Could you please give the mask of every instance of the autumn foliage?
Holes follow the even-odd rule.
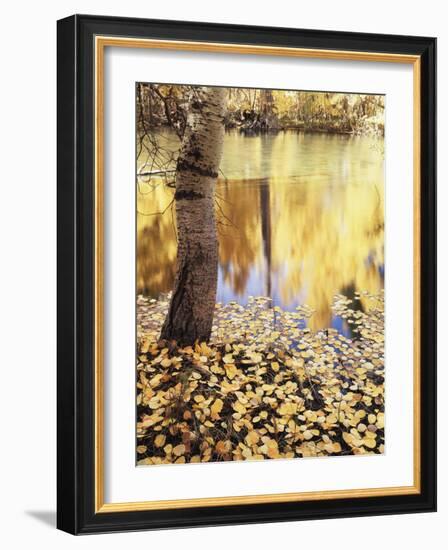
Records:
[[[365,311],[353,307],[353,302],[342,296],[335,296],[334,311],[353,327],[353,338],[344,337],[334,329],[314,331],[304,327],[304,322],[314,314],[311,308],[302,305],[293,313],[270,307],[270,299],[254,297],[246,308],[234,303],[225,305],[217,304],[211,342],[180,348],[174,342],[157,341],[158,331],[166,313],[167,301],[157,301],[139,297],[137,459],[139,464],[152,464],[307,457],[321,456],[378,454],[384,452],[384,303],[382,295],[356,295],[355,302],[362,300],[369,305]]]

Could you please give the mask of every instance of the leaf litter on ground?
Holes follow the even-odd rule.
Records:
[[[138,465],[176,463],[378,454],[384,453],[384,294],[356,293],[353,301],[341,295],[335,295],[332,310],[351,327],[352,338],[348,338],[333,328],[313,331],[306,326],[314,311],[307,306],[298,306],[295,311],[284,311],[265,297],[250,298],[246,307],[233,302],[225,305],[216,304],[211,342],[180,347],[174,342],[158,341],[161,326],[165,318],[169,302],[169,295],[159,300],[138,296],[137,305],[137,460]]]

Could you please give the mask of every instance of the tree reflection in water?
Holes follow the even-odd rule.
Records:
[[[219,180],[217,188],[217,207],[220,252],[217,300],[224,303],[234,301],[246,305],[249,296],[270,296],[273,304],[290,311],[305,303],[316,311],[309,321],[310,328],[317,329],[332,326],[343,332],[349,331],[342,320],[334,317],[331,308],[335,294],[351,295],[356,291],[380,292],[384,283],[384,175],[381,138],[283,132],[273,135],[244,136],[235,132],[226,134],[222,173],[226,177]],[[172,200],[173,190],[158,177],[148,182],[140,182],[137,198],[137,293],[156,298],[171,290],[174,280],[177,245],[173,210],[169,208],[162,214]]]

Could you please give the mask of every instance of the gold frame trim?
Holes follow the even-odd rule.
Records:
[[[94,428],[95,446],[95,494],[94,503],[95,513],[101,513],[172,509],[269,503],[308,501],[421,494],[420,381],[421,359],[420,354],[420,273],[421,261],[420,238],[420,194],[421,190],[420,159],[421,150],[420,135],[421,99],[420,95],[421,75],[421,56],[412,55],[266,46],[187,41],[125,38],[106,36],[96,36],[94,45],[95,65],[95,284],[95,357],[94,361],[95,377],[95,424]],[[414,240],[413,290],[414,306],[413,400],[414,450],[413,485],[409,486],[272,494],[172,500],[111,503],[104,503],[104,364],[103,351],[104,261],[104,110],[104,51],[106,47],[141,48],[219,53],[228,53],[342,60],[413,64],[413,190],[414,210],[413,214]]]

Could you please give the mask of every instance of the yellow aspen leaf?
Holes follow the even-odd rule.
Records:
[[[227,377],[232,380],[236,375],[237,373],[237,369],[234,364],[225,364],[224,366],[226,373]]]
[[[152,409],[158,409],[161,405],[157,397],[154,397],[148,402],[148,406]]]
[[[175,447],[174,447],[172,452],[173,452],[174,455],[179,457],[185,454],[185,451],[186,449],[184,444],[180,444]]]
[[[242,456],[247,459],[250,459],[252,456],[252,450],[246,447],[242,450]]]
[[[204,342],[202,342],[200,346],[202,354],[208,357],[212,352],[212,349]]]
[[[196,403],[200,403],[204,401],[205,401],[205,397],[203,395],[199,394],[195,396],[194,395],[194,400]]]
[[[146,387],[144,390],[144,393],[145,399],[151,399],[154,395],[154,389],[153,391],[150,387]]]
[[[153,388],[157,387],[159,384],[162,378],[162,374],[158,374],[153,377],[152,378],[150,382],[150,386]]]
[[[236,401],[232,406],[235,411],[241,414],[245,414],[247,410],[246,409],[246,408],[243,404],[238,401]]]
[[[307,440],[309,440],[313,438],[313,433],[309,430],[305,430],[303,434],[303,437]]]
[[[297,410],[297,404],[295,403],[289,402],[281,405],[278,410],[279,414],[283,416],[284,415],[291,415],[296,414]]]
[[[255,445],[259,442],[260,438],[259,434],[254,430],[249,432],[248,433],[245,438],[247,445],[251,446]]]
[[[335,453],[340,453],[342,450],[340,443],[336,442],[332,444],[332,452]]]
[[[270,458],[278,458],[279,456],[278,445],[276,441],[274,440],[269,440],[266,444],[268,449],[267,454]]]
[[[376,447],[376,441],[373,439],[367,438],[367,437],[362,440],[362,444],[367,447],[371,449],[372,449]]]
[[[155,437],[154,442],[155,446],[159,448],[164,446],[166,440],[166,436],[162,434],[160,434]]]
[[[221,440],[216,443],[215,448],[216,452],[221,455],[225,454],[229,452],[231,448],[231,442],[229,441]]]
[[[219,414],[221,411],[223,407],[223,401],[219,398],[214,401],[210,408],[211,414],[211,418],[214,420],[219,419]]]
[[[141,346],[140,352],[144,354],[148,352],[150,346],[150,342],[148,339],[144,339]]]

